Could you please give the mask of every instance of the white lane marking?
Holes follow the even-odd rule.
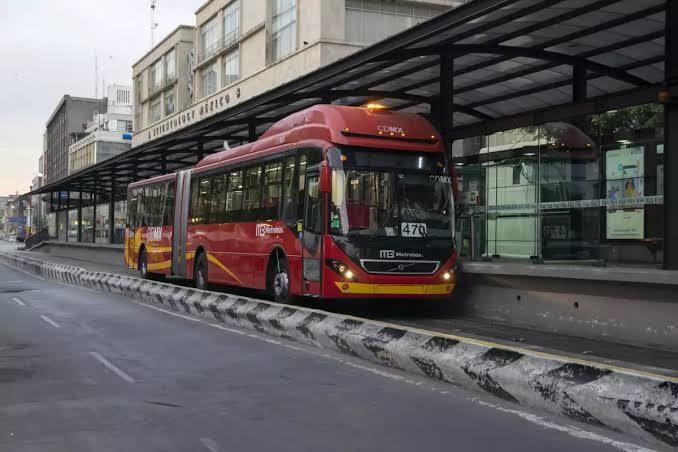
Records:
[[[5,283],[20,283],[24,281],[22,280],[14,280],[10,281],[2,281]]]
[[[124,380],[129,383],[133,383],[136,381],[123,371],[110,362],[99,353],[93,351],[89,353],[96,359],[117,375]]]
[[[18,299],[13,297],[11,300],[20,306],[25,306],[25,303]]]
[[[516,415],[530,422],[545,428],[562,432],[574,437],[584,439],[600,442],[627,452],[651,452],[654,450],[630,443],[619,441],[588,431],[572,426],[560,425],[536,415],[519,410],[511,409],[500,406],[474,398],[469,399],[483,406],[489,407],[499,411]]]
[[[212,439],[208,438],[200,438],[200,442],[211,452],[220,452],[220,449],[216,442]]]
[[[45,281],[45,278],[43,278],[34,274],[28,272],[24,270],[9,264],[3,261],[0,262],[1,263],[7,266],[23,273],[41,280]]]
[[[40,318],[49,324],[56,328],[60,328],[60,325],[56,322],[44,315],[40,315]]]

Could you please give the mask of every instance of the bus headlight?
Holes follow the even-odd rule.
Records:
[[[449,281],[452,277],[452,273],[448,271],[447,271],[443,273],[442,277],[444,281]]]
[[[326,259],[327,266],[347,280],[354,280],[355,274],[349,269],[347,265],[346,265],[340,261],[333,259]]]

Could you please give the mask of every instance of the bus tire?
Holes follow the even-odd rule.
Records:
[[[197,289],[203,290],[207,290],[208,282],[208,270],[206,254],[203,250],[197,256],[195,260],[194,267],[194,284]]]
[[[275,302],[283,304],[287,304],[292,301],[292,297],[289,292],[289,273],[287,261],[284,255],[280,252],[276,252],[271,256],[269,264],[268,279],[267,286],[272,297]]]
[[[138,266],[142,279],[150,279],[150,274],[148,270],[147,254],[146,249],[142,247],[140,251],[139,256]]]

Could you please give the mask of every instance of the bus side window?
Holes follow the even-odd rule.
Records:
[[[139,196],[140,200],[139,205],[139,226],[147,226],[148,209],[149,209],[148,203],[148,199],[147,195],[149,192],[149,187],[144,187],[140,189]]]
[[[210,217],[209,222],[213,224],[223,222],[223,208],[221,208],[222,203],[221,200],[224,195],[225,189],[224,175],[219,174],[212,177],[212,188],[210,202]]]
[[[169,182],[166,189],[166,193],[165,214],[163,224],[166,225],[172,226],[174,221],[174,215],[175,193],[175,182]]]
[[[307,157],[305,153],[299,156],[299,162],[297,170],[298,177],[297,190],[297,197],[296,201],[297,205],[296,210],[297,214],[296,216],[295,223],[299,224],[302,220],[303,216],[303,208],[305,200],[305,187],[306,177]]]
[[[151,206],[150,213],[149,226],[157,226],[158,222],[158,217],[160,193],[157,185],[151,186]]]
[[[262,193],[261,174],[262,171],[261,166],[254,166],[244,170],[244,189],[243,214],[242,219],[245,221],[250,220],[254,220],[258,218],[261,205],[261,191]]]
[[[137,189],[129,189],[128,192],[128,198],[127,223],[128,227],[132,228],[136,227],[136,211],[138,207]]]
[[[284,177],[282,191],[282,208],[281,219],[290,227],[294,226],[298,219],[297,212],[297,204],[296,200],[297,186],[296,157],[290,156],[284,160]]]
[[[279,218],[279,207],[281,195],[282,169],[282,162],[276,162],[265,165],[264,170],[264,176],[263,199],[262,198],[263,210],[260,216],[262,220],[275,220]]]
[[[197,223],[208,223],[209,219],[210,211],[211,186],[212,178],[210,177],[204,177],[200,179],[198,187],[198,202]]]
[[[191,193],[189,213],[189,223],[195,223],[197,219],[198,215],[198,186],[199,178],[195,177],[197,178],[192,178],[191,183],[190,191]]]
[[[309,191],[307,199],[305,221],[304,229],[310,232],[318,233],[318,234],[322,233],[322,205],[318,189],[319,187],[319,177],[315,175],[308,178],[308,191]]]
[[[231,221],[239,218],[243,202],[243,182],[242,178],[243,174],[242,170],[230,172],[228,177],[227,190],[225,202],[226,221]]]

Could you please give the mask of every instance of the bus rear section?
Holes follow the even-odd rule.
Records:
[[[149,277],[173,274],[172,258],[175,223],[176,181],[177,174],[171,174],[131,184],[128,188],[128,214],[125,235],[124,257],[128,268],[138,269],[143,277]]]

